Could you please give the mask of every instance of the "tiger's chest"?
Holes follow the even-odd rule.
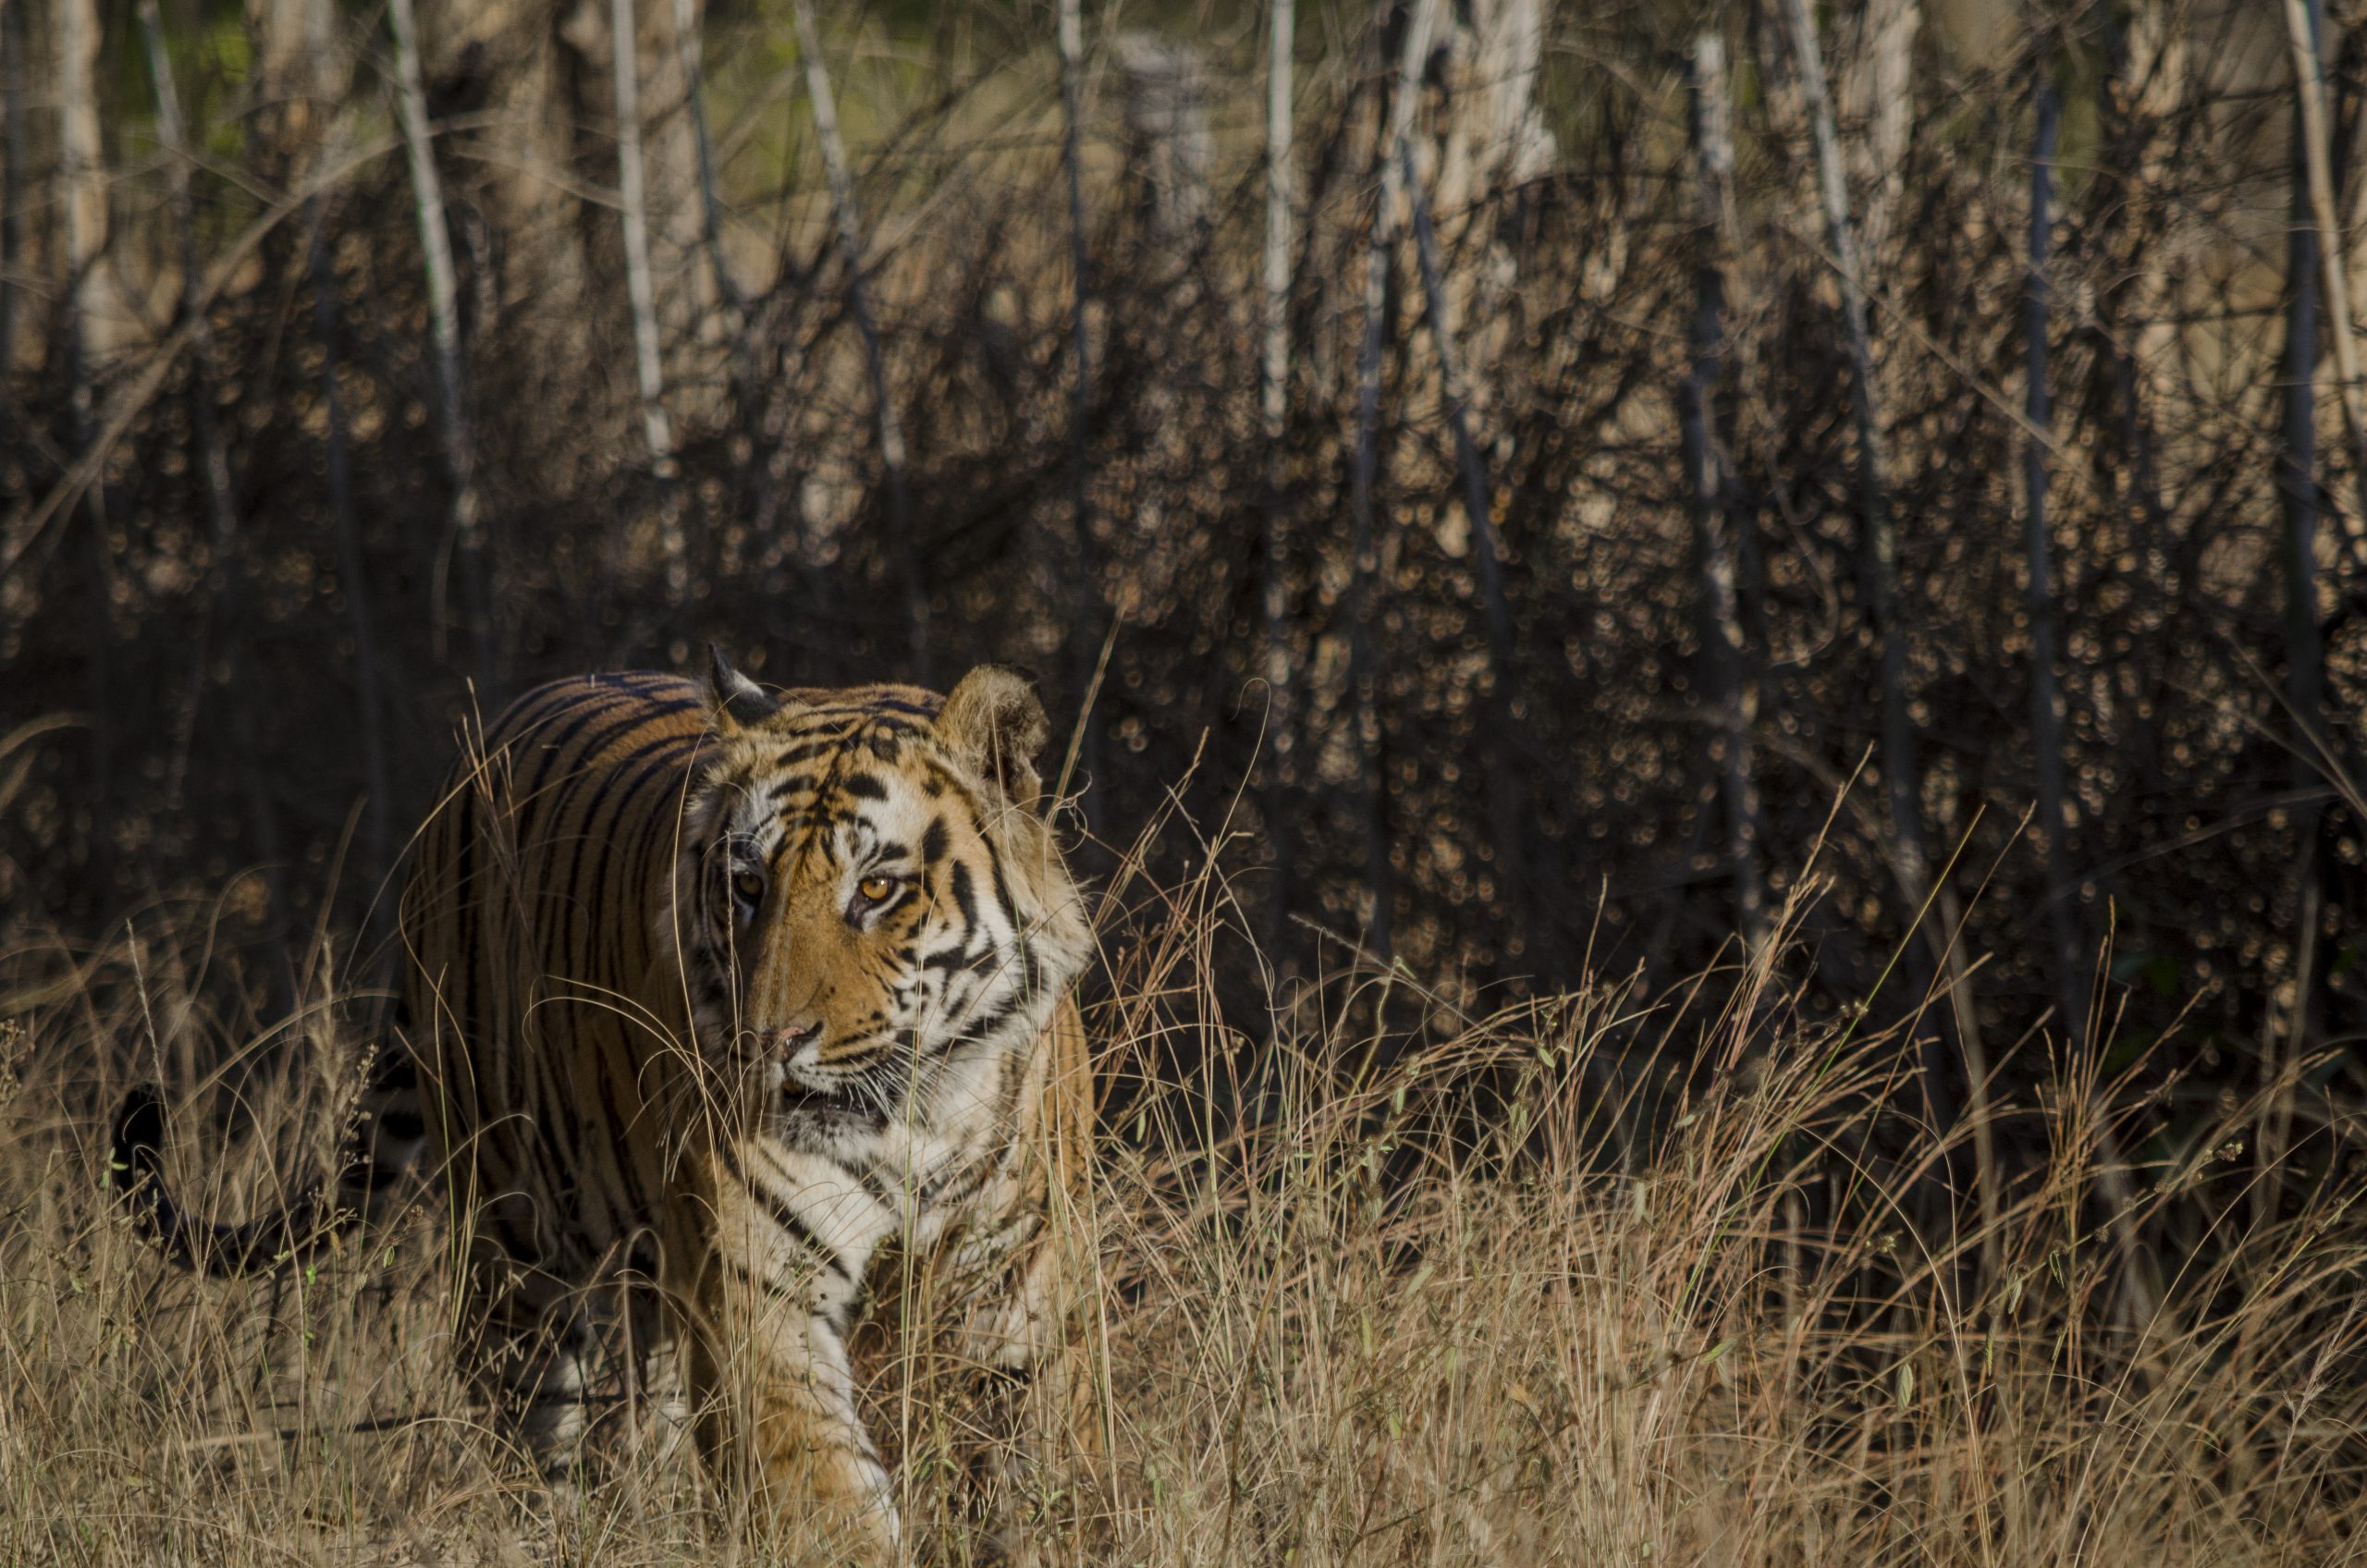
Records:
[[[786,1106],[760,1132],[742,1141],[735,1160],[749,1223],[725,1226],[724,1246],[742,1239],[761,1256],[747,1260],[768,1278],[799,1272],[813,1281],[816,1307],[836,1317],[852,1315],[874,1260],[892,1243],[914,1254],[927,1254],[959,1231],[992,1231],[1017,1197],[1023,1121],[1009,1086],[1024,1066],[998,1051],[971,1061],[952,1060],[904,1101],[897,1116],[877,1118],[836,1107]]]

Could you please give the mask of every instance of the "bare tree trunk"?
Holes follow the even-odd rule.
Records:
[[[1108,49],[1119,79],[1119,103],[1125,131],[1127,166],[1136,185],[1149,264],[1165,270],[1159,286],[1181,290],[1174,306],[1179,309],[1196,297],[1197,280],[1191,263],[1208,231],[1213,203],[1209,185],[1215,151],[1208,114],[1206,59],[1197,48],[1145,32],[1125,32],[1110,39]]]
[[[1382,724],[1373,633],[1382,587],[1380,577],[1382,550],[1373,515],[1373,492],[1378,465],[1380,381],[1395,214],[1401,196],[1402,162],[1393,154],[1411,123],[1429,41],[1435,26],[1436,0],[1415,0],[1404,33],[1385,133],[1376,153],[1378,189],[1367,249],[1351,489],[1352,550],[1354,571],[1349,680],[1359,755],[1367,887],[1373,902],[1365,939],[1369,950],[1385,959],[1392,953],[1393,882],[1386,827],[1388,779],[1380,765]]]
[[[2107,85],[2103,94],[2111,174],[2118,185],[2101,217],[2115,279],[2098,293],[2098,312],[2122,460],[2150,548],[2165,548],[2169,521],[2157,474],[2140,367],[2161,311],[2163,268],[2153,254],[2136,265],[2116,239],[2130,225],[2130,208],[2162,188],[2159,153],[2160,125],[2176,97],[2184,50],[2171,47],[2159,0],[2140,0],[2125,18],[2118,4],[2104,8]]]
[[[834,96],[809,0],[795,0],[793,17],[829,189],[842,265],[847,275],[850,310],[862,340],[874,403],[891,548],[899,569],[904,594],[914,680],[926,686],[932,679],[927,606],[907,497],[906,452],[899,416],[888,384],[883,347],[869,301],[864,268],[863,241],[851,174],[837,118]]]
[[[326,245],[326,201],[314,203],[308,262],[314,299],[314,322],[322,350],[322,393],[326,419],[326,458],[343,590],[354,638],[362,745],[371,794],[366,816],[369,880],[374,882],[393,868],[389,784],[382,727],[385,702],[365,562],[353,500],[346,416],[338,379],[340,362],[337,285]]]
[[[680,606],[688,594],[689,572],[681,499],[676,484],[672,431],[664,403],[664,379],[652,267],[640,110],[638,39],[632,0],[611,0],[610,26],[619,153],[619,194],[639,397],[644,439],[654,472],[660,483],[659,530],[668,605]]]
[[[1290,238],[1293,223],[1293,96],[1294,0],[1269,0],[1266,216],[1261,275],[1263,322],[1260,370],[1260,411],[1267,462],[1262,607],[1269,741],[1260,802],[1273,859],[1265,941],[1268,962],[1279,962],[1291,903],[1293,836],[1286,815],[1294,738],[1292,669],[1287,596],[1288,545],[1284,496],[1287,478],[1284,449],[1289,394],[1289,343]]]
[[[1879,651],[1882,770],[1889,809],[1894,867],[1907,921],[1923,923],[1932,888],[1919,805],[1919,778],[1907,685],[1906,650],[1895,538],[1887,492],[1885,446],[1879,417],[1867,298],[1849,211],[1838,135],[1813,20],[1804,0],[1784,0],[1784,9],[1812,130],[1826,241],[1843,296],[1846,349],[1850,361],[1860,500],[1860,566]],[[1926,1051],[1922,1076],[1935,1125],[1951,1125],[1957,1109],[1935,1046]],[[1950,990],[1969,1077],[1982,1074],[1967,987],[1958,973]],[[1944,929],[1930,937],[1944,954],[1961,955],[1952,938],[1957,926],[1943,905]]]
[[[227,457],[213,413],[211,338],[197,250],[187,133],[164,42],[161,18],[154,0],[140,0],[137,10],[156,102],[157,140],[166,158],[169,212],[181,274],[180,313],[188,330],[192,370],[189,405],[199,471],[204,481],[208,524],[206,565],[195,637],[187,661],[189,687],[175,717],[164,790],[167,811],[183,812],[188,768],[213,656],[212,645],[224,572],[224,553],[234,526]],[[8,19],[6,0],[0,0],[0,32]],[[0,371],[7,365],[7,355],[0,352]]]
[[[329,123],[340,114],[350,83],[350,64],[340,44],[332,0],[245,0],[245,31],[251,51],[248,85],[251,149],[264,154],[257,160],[281,179],[288,162],[315,157]]]
[[[306,269],[313,294],[314,326],[322,352],[321,390],[326,421],[325,451],[339,580],[355,643],[356,710],[367,789],[362,843],[364,880],[374,882],[393,866],[392,799],[385,736],[385,687],[366,565],[352,496],[347,423],[341,387],[337,285],[326,237],[327,202],[318,197],[307,202]],[[349,76],[334,45],[331,11],[321,0],[250,0],[246,19],[256,55],[251,91],[263,100],[257,118],[269,143],[271,161],[320,162],[325,147],[341,142],[338,100]],[[211,340],[203,321],[203,276],[191,223],[182,228],[184,312],[191,318],[196,387],[192,421],[204,456],[215,544],[190,709],[192,723],[208,661],[205,633],[227,595],[225,557],[236,532],[228,464],[213,413]],[[186,135],[164,44],[158,0],[140,0],[158,92],[161,132],[175,166],[175,205],[185,213],[189,205]],[[269,815],[258,806],[259,824]]]
[[[636,31],[630,47],[635,68],[632,91],[638,112],[632,119],[644,174],[642,225],[650,265],[650,312],[656,321],[668,425],[705,421],[717,407],[710,368],[714,354],[729,347],[710,268],[699,264],[705,221],[692,67],[705,9],[704,0],[610,0],[607,18],[613,35],[619,22]],[[613,113],[617,42],[612,35],[604,52]]]
[[[1756,957],[1768,936],[1764,892],[1757,860],[1759,805],[1750,752],[1757,688],[1739,613],[1737,531],[1718,440],[1713,395],[1723,367],[1727,261],[1734,244],[1733,162],[1723,39],[1707,31],[1696,39],[1689,63],[1695,171],[1696,304],[1691,327],[1691,362],[1682,392],[1681,430],[1702,584],[1708,694],[1716,715],[1717,732],[1711,747],[1726,817],[1726,855],[1747,952]]]
[[[736,396],[746,418],[761,402],[757,361],[751,331],[751,305],[726,252],[723,207],[718,191],[718,172],[705,103],[703,23],[697,0],[672,0],[676,38],[681,64],[699,190],[699,231],[717,294],[722,304],[732,359]],[[769,515],[772,505],[768,467],[758,461],[760,513]]]
[[[2034,134],[2024,321],[2026,366],[2025,500],[2026,604],[2031,625],[2032,736],[2038,783],[2037,809],[2046,860],[2052,972],[2063,1032],[2072,1049],[2098,1048],[2088,1005],[2093,956],[2075,904],[2079,880],[2072,868],[2062,729],[2064,707],[2057,671],[2062,647],[2053,578],[2053,544],[2048,517],[2052,420],[2050,362],[2052,209],[2061,103],[2043,55],[2034,76]],[[2097,1145],[2101,1197],[2124,1265],[2119,1283],[2123,1320],[2140,1332],[2152,1317],[2162,1292],[2158,1275],[2142,1250],[2131,1213],[2137,1196],[2117,1139],[2108,1123],[2099,1127]],[[1984,1088],[1976,1081],[1971,1104],[1985,1217],[1997,1213],[1993,1150]],[[2137,429],[2133,375],[2120,387],[2125,431]],[[1992,1225],[1983,1224],[1982,1253],[1992,1280],[1996,1277]],[[2150,467],[2136,470],[2150,491]]]
[[[613,54],[613,88],[617,123],[619,202],[635,349],[636,381],[646,445],[653,462],[664,468],[672,462],[672,435],[663,400],[664,382],[651,264],[647,199],[642,145],[638,45],[632,0],[611,0],[609,30]]]
[[[1526,806],[1515,741],[1516,719],[1512,695],[1516,668],[1513,630],[1483,460],[1471,431],[1467,386],[1462,374],[1455,338],[1449,328],[1444,282],[1428,203],[1415,170],[1410,138],[1400,137],[1397,149],[1411,214],[1426,307],[1440,363],[1441,389],[1456,452],[1478,577],[1488,652],[1487,732],[1482,741],[1490,812],[1493,869],[1504,913],[1508,956],[1521,956],[1530,929],[1527,888]]]
[[[2052,423],[2049,378],[2050,263],[2054,168],[2060,119],[2060,99],[2042,60],[2037,74],[2024,321],[2028,433],[2024,436],[2026,601],[2031,637],[2031,706],[2040,828],[2047,866],[2049,918],[2058,1008],[2065,1035],[2074,1045],[2085,1038],[2088,956],[2076,916],[2077,888],[2070,865],[2062,732],[2064,704],[2057,674],[2060,643],[2053,582],[2053,546],[2048,519],[2049,478],[2048,449]]]
[[[65,322],[71,440],[78,457],[89,447],[94,435],[93,361],[106,342],[99,276],[107,236],[107,196],[94,76],[102,38],[95,0],[58,0],[55,20],[60,56],[57,87],[67,307]],[[89,734],[93,812],[104,815],[111,794],[111,570],[106,543],[107,523],[103,477],[86,492],[85,559],[92,599],[89,624]]]
[[[2318,622],[2316,543],[2320,499],[2317,475],[2315,370],[2320,349],[2319,313],[2339,302],[2318,294],[2324,246],[2339,239],[2316,228],[2307,190],[2306,115],[2296,124],[2297,185],[2288,253],[2288,286],[2292,295],[2286,355],[2286,467],[2287,604],[2287,697],[2294,713],[2297,788],[2312,791],[2324,782],[2316,763],[2324,743],[2322,717],[2324,691],[2324,647]],[[2302,73],[2304,81],[2314,79],[2324,28],[2323,0],[2305,0],[2304,22],[2312,68]],[[2288,1041],[2297,1047],[2308,1035],[2311,1000],[2304,989],[2298,992]],[[2314,864],[2314,808],[2303,835],[2305,865]],[[2300,943],[2299,951],[2314,949],[2314,938]],[[2307,890],[2314,891],[2316,876],[2304,876]]]
[[[1885,445],[1876,406],[1869,312],[1843,175],[1838,138],[1813,26],[1804,0],[1784,0],[1814,137],[1826,241],[1838,277],[1844,306],[1845,344],[1850,364],[1861,511],[1861,552],[1881,653],[1883,770],[1896,858],[1910,907],[1919,905],[1928,886],[1928,862],[1919,814],[1912,723],[1907,707],[1895,540],[1887,491]]]
[[[59,155],[64,213],[70,349],[79,365],[73,394],[78,425],[90,423],[90,373],[93,362],[113,348],[113,325],[105,307],[102,271],[110,228],[96,75],[103,37],[96,0],[58,0],[55,15],[59,55],[57,85]]]
[[[681,54],[699,179],[701,231],[715,285],[727,311],[737,370],[752,385],[757,374],[748,330],[748,299],[731,269],[724,249],[721,207],[712,142],[704,104],[703,41],[695,0],[672,0],[676,34]]]
[[[1070,632],[1072,667],[1079,695],[1077,767],[1085,780],[1093,780],[1098,772],[1098,725],[1089,710],[1098,656],[1102,607],[1088,495],[1090,427],[1094,376],[1087,326],[1091,283],[1082,182],[1083,43],[1080,0],[1058,0],[1058,42],[1061,64],[1062,156],[1069,210],[1073,276],[1072,344],[1073,358],[1072,429],[1073,590]],[[1098,815],[1090,790],[1079,799],[1088,838]]]
[[[509,423],[501,477],[523,488],[576,491],[632,450],[638,410],[614,394],[616,377],[583,378],[578,369],[586,352],[622,360],[624,309],[613,296],[610,272],[594,260],[601,227],[580,192],[610,179],[585,131],[614,109],[599,87],[609,76],[606,6],[595,0],[404,0],[408,49],[427,102],[472,104],[481,110],[440,129],[441,186],[454,185],[448,243],[467,246],[473,299],[470,410],[480,398],[531,397],[551,404],[545,421]],[[445,569],[435,578],[437,637],[441,642]]]
[[[1921,0],[1866,0],[1854,18],[1854,40],[1846,36],[1838,50],[1835,69],[1840,115],[1863,132],[1847,150],[1860,192],[1857,214],[1861,255],[1876,262],[1889,253],[1896,210],[1905,190],[1907,143],[1914,123],[1913,45],[1921,23]]]
[[[750,327],[750,302],[726,255],[714,151],[704,103],[703,41],[696,0],[672,0],[677,44],[680,51],[699,185],[701,236],[717,292],[722,305],[732,363],[733,398],[736,413],[750,436],[750,456],[745,473],[753,502],[753,533],[760,540],[768,539],[779,517],[779,500],[771,468],[769,443],[759,437],[763,423],[764,391]]]
[[[2319,622],[2317,539],[2320,512],[2314,381],[2319,350],[2323,243],[2339,243],[2339,235],[2323,235],[2315,225],[2309,193],[2306,116],[2296,113],[2294,133],[2292,216],[2288,244],[2287,287],[2290,296],[2283,371],[2285,392],[2283,449],[2279,478],[2285,514],[2287,701],[2290,710],[2295,789],[2301,801],[2295,812],[2295,969],[2291,1004],[2273,1024],[2265,1065],[2274,1092],[2261,1133],[2259,1157],[2263,1176],[2258,1212],[2274,1214],[2277,1184],[2273,1173],[2286,1150],[2292,1117],[2288,1072],[2312,1039],[2324,888],[2319,840],[2324,749],[2324,652]],[[2315,77],[2324,23],[2322,0],[2307,0],[2302,21],[2310,63],[2300,74],[2306,82]]]
[[[157,0],[141,0],[138,10],[156,98],[158,139],[166,158],[169,204],[181,275],[181,313],[190,329],[190,415],[204,486],[209,529],[208,567],[189,676],[189,692],[179,713],[166,794],[169,809],[181,810],[186,767],[207,681],[227,552],[237,529],[227,455],[215,410],[213,344],[205,315],[204,276],[196,234],[188,132],[165,43]]]
[[[27,136],[23,108],[27,31],[21,19],[22,5],[0,0],[0,137],[5,137],[5,148],[0,148],[0,181],[5,181],[5,199],[0,199],[0,379],[12,373],[16,364],[19,288],[17,272],[26,260],[21,210],[28,199],[23,152]]]
[[[2363,412],[2360,361],[2352,334],[2342,232],[2337,220],[2330,150],[2330,118],[2325,98],[2324,70],[2317,49],[2305,0],[2285,0],[2296,76],[2299,122],[2297,133],[2301,148],[2311,223],[2318,230],[2327,319],[2336,361],[2338,396],[2350,451],[2358,522],[2350,533],[2354,543],[2367,537],[2367,412]]]
[[[2050,443],[2052,425],[2050,378],[2050,266],[2054,175],[2060,120],[2060,99],[2042,52],[2034,75],[2035,126],[2031,166],[2024,318],[2026,386],[2024,450],[2026,606],[2030,627],[2031,731],[2037,780],[2039,826],[2045,857],[2052,970],[2063,1033],[2074,1051],[2087,1039],[2088,951],[2075,908],[2077,887],[2070,863],[2062,730],[2064,705],[2057,675],[2060,643],[2053,576],[2053,544],[2048,518]],[[1997,1213],[1993,1140],[1987,1116],[1985,1085],[1975,1080],[1970,1097],[1985,1220]],[[1993,1279],[1995,1240],[1984,1223],[1983,1255]]]
[[[395,37],[399,114],[411,172],[429,298],[431,326],[437,370],[440,423],[453,489],[451,514],[452,540],[473,603],[470,605],[480,679],[494,673],[494,631],[475,468],[474,443],[464,400],[454,263],[422,80],[417,26],[411,0],[389,0],[389,13]],[[436,628],[440,637],[445,617],[439,612]]]
[[[1456,339],[1473,418],[1482,420],[1491,399],[1490,370],[1511,327],[1494,309],[1517,280],[1516,254],[1497,235],[1518,193],[1550,175],[1556,161],[1556,144],[1538,101],[1537,86],[1543,68],[1547,7],[1539,0],[1466,0],[1442,15],[1429,69],[1443,92],[1429,198],[1440,253],[1457,259],[1446,276],[1447,325]]]
[[[157,0],[140,0],[138,10],[156,97],[158,138],[166,158],[169,203],[181,276],[181,310],[191,329],[190,351],[194,371],[190,417],[198,440],[211,525],[217,540],[227,537],[235,527],[227,457],[215,418],[211,393],[214,371],[212,337],[204,309],[204,269],[197,243],[189,134],[166,51]]]

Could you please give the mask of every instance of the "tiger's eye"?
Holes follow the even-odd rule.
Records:
[[[858,884],[858,892],[863,899],[873,903],[884,902],[892,893],[897,886],[893,878],[876,876],[864,878]]]
[[[761,901],[765,889],[765,879],[755,872],[743,871],[735,875],[732,880],[732,889],[736,897],[744,903],[754,905]]]

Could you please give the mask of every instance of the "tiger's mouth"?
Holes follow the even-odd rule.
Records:
[[[874,1123],[888,1116],[897,1096],[880,1082],[879,1073],[868,1067],[824,1076],[791,1065],[777,1068],[768,1102],[782,1114],[795,1120],[836,1122],[852,1120]]]
[[[748,1036],[742,1035],[733,1066],[742,1085],[742,1104],[761,1117],[788,1124],[842,1126],[852,1121],[873,1126],[896,1117],[914,1082],[909,1067],[898,1068],[893,1039],[866,1043],[886,1048],[862,1050],[826,1065],[815,1060],[816,1044],[782,1057],[747,1049]]]
[[[871,1097],[858,1093],[812,1089],[786,1084],[772,1100],[767,1119],[771,1134],[793,1145],[811,1145],[830,1148],[846,1135],[869,1136],[895,1121],[894,1113]]]
[[[785,1075],[773,1098],[785,1109],[856,1109],[864,1101],[858,1084],[850,1082],[823,1085],[803,1083]]]

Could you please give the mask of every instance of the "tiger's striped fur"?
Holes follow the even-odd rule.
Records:
[[[546,1452],[563,1452],[580,1429],[591,1378],[673,1341],[702,1448],[727,1481],[755,1489],[777,1514],[809,1515],[891,1552],[900,1529],[888,1476],[857,1410],[847,1341],[870,1300],[910,1276],[879,1279],[882,1254],[928,1260],[932,1289],[953,1295],[954,1350],[987,1373],[1023,1374],[1060,1347],[1059,1231],[1090,1134],[1094,1087],[1071,987],[1090,952],[1082,903],[1042,815],[1035,761],[1049,728],[1025,678],[996,666],[975,670],[944,697],[905,686],[763,692],[718,659],[707,687],[657,673],[558,680],[524,695],[471,747],[417,844],[399,921],[411,973],[401,1012],[420,1092],[374,1108],[377,1173],[423,1144],[467,1224],[472,1366],[511,1402]]]

